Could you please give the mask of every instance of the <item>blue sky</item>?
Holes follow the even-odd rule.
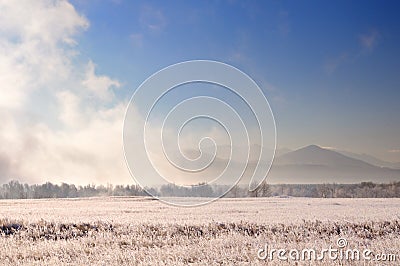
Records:
[[[149,76],[167,66],[187,60],[205,59],[225,62],[245,72],[257,82],[268,99],[276,120],[278,147],[294,149],[311,144],[336,149],[369,154],[388,161],[400,162],[400,22],[398,1],[195,1],[55,0],[0,1],[0,82],[2,89],[0,100],[0,177],[26,177],[29,182],[64,181],[71,183],[128,183],[132,181],[123,158],[121,131],[126,107],[133,92]],[[169,107],[175,101],[204,92],[204,88],[194,87],[188,94],[177,92],[169,94]],[[229,95],[215,94],[228,103],[240,103]],[[141,124],[143,118],[138,115],[135,122]]]
[[[400,5],[397,1],[366,1],[360,2],[338,1],[311,1],[306,3],[290,1],[138,1],[73,1],[77,10],[86,16],[90,22],[90,28],[79,37],[80,51],[94,60],[100,73],[105,73],[123,82],[123,87],[118,93],[120,98],[128,97],[137,86],[151,74],[170,64],[192,59],[209,59],[230,63],[247,73],[264,89],[275,115],[278,129],[278,145],[282,147],[297,148],[311,143],[358,152],[370,153],[388,160],[400,160],[400,153],[394,152],[400,148],[400,104],[400,74],[400,20],[398,16]]]

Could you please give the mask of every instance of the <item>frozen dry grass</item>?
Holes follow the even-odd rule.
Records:
[[[96,198],[98,199],[46,200],[8,200],[0,201],[0,233],[0,261],[6,265],[26,264],[31,265],[55,264],[62,265],[165,265],[217,265],[222,264],[233,265],[242,264],[249,265],[266,264],[257,258],[257,250],[267,243],[276,248],[296,249],[311,248],[320,249],[335,245],[337,237],[345,237],[351,248],[368,248],[377,253],[399,254],[400,246],[400,199],[278,199],[274,198],[258,199],[224,199],[203,207],[191,208],[179,208],[166,205],[154,200],[142,198]],[[344,262],[324,260],[320,265],[333,264],[339,265]],[[281,265],[281,261],[275,260],[268,265]],[[399,264],[400,257],[395,262],[385,264],[394,265]],[[363,265],[364,261],[351,263]]]

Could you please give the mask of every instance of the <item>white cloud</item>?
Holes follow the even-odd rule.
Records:
[[[83,115],[80,111],[81,107],[80,99],[76,95],[69,91],[61,91],[57,95],[58,104],[60,108],[60,112],[58,117],[61,122],[66,126],[70,128],[76,128],[84,125],[84,119]]]
[[[80,53],[76,49],[77,35],[88,28],[89,24],[88,20],[77,12],[71,4],[66,1],[41,0],[33,1],[0,1],[0,82],[1,86],[0,113],[0,183],[16,177],[25,182],[42,182],[46,181],[84,184],[89,182],[102,183],[128,183],[132,181],[125,166],[122,151],[122,124],[126,103],[116,101],[113,89],[120,86],[120,82],[105,75],[96,75],[94,62],[90,61],[86,64],[75,63],[74,56]]]
[[[86,18],[78,14],[72,5],[66,1],[36,1],[22,0],[17,2],[4,0],[0,2],[0,7],[2,11],[0,18],[1,31],[10,37],[19,39],[21,42],[28,41],[37,40],[43,45],[55,45],[61,42],[68,44],[75,44],[73,36],[82,29],[86,29],[89,25]]]
[[[0,111],[0,183],[16,178],[24,182],[39,183],[47,181],[81,184],[94,183],[133,183],[124,161],[122,137],[123,120],[127,102],[118,100],[113,90],[121,86],[119,81],[103,74],[96,73],[95,63],[91,61],[82,63],[74,57],[80,54],[77,47],[77,34],[85,30],[90,23],[66,1],[37,0],[33,1],[0,1],[0,82],[1,86]],[[165,26],[165,19],[160,11],[150,9],[144,11],[143,23],[151,30],[158,30]],[[189,134],[181,140],[183,147],[196,148],[199,139],[205,133],[200,130]],[[161,162],[161,168],[170,173],[175,173],[165,159],[159,157],[162,153],[158,151],[152,157]],[[223,143],[225,134],[215,129],[208,133],[218,144]],[[133,117],[135,125],[143,125],[142,117],[138,114]],[[152,137],[160,137],[159,128],[155,126],[151,129]],[[176,135],[168,135],[167,139],[176,141]],[[185,177],[182,173],[176,173],[177,179]]]
[[[70,64],[70,57],[66,48],[76,42],[74,38],[77,33],[87,28],[89,24],[87,20],[76,12],[72,5],[65,1],[17,1],[0,1],[0,8],[1,12],[0,21],[0,83],[3,89],[0,103],[0,107],[19,107],[26,103],[27,97],[32,91],[65,83],[71,69]]]
[[[95,70],[95,65],[91,60],[86,67],[86,74],[85,78],[82,83],[94,96],[100,99],[105,101],[109,101],[113,100],[114,96],[112,89],[114,87],[118,88],[122,85],[116,80],[111,79],[107,76],[102,76],[96,75]]]
[[[68,121],[67,128],[62,130],[55,130],[44,124],[38,124],[33,127],[30,134],[23,132],[24,138],[30,137],[35,144],[30,147],[23,147],[21,157],[24,161],[20,162],[20,172],[38,182],[43,182],[43,178],[47,178],[57,182],[61,181],[80,184],[89,182],[102,183],[128,183],[132,181],[127,173],[123,159],[122,150],[121,128],[123,115],[125,108],[125,104],[121,104],[111,109],[96,112],[92,114],[81,114],[87,123],[83,124],[74,123],[74,117]],[[81,109],[71,110],[75,113]],[[73,105],[68,107],[73,109]],[[72,122],[72,126],[68,125]]]
[[[321,146],[321,148],[331,150],[340,150],[336,147],[330,146]]]

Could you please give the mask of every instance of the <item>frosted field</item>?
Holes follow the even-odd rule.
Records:
[[[268,244],[270,248],[296,249],[313,248],[319,250],[336,245],[337,238],[345,238],[349,244],[345,248],[371,249],[375,254],[396,254],[396,261],[386,262],[369,261],[369,265],[400,265],[400,199],[315,199],[293,198],[224,199],[201,207],[191,208],[173,207],[148,198],[91,198],[85,199],[17,200],[0,200],[0,258],[1,264],[10,265],[21,264],[32,265],[150,265],[185,265],[189,264],[200,265],[264,265],[267,261],[269,265],[281,265],[286,263],[276,258],[270,261],[262,260],[257,257],[258,250]],[[299,265],[365,265],[367,261],[331,260],[327,258],[321,261],[299,261]],[[287,265],[294,265],[294,260],[288,260]]]

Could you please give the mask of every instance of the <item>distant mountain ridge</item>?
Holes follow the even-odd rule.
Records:
[[[276,159],[274,163],[282,165],[287,164],[310,165],[315,165],[338,166],[351,166],[363,168],[369,168],[374,166],[361,160],[352,158],[331,150],[322,148],[316,145],[310,145],[303,148],[284,154]]]
[[[267,178],[268,183],[308,184],[317,183],[357,183],[370,181],[376,183],[387,183],[400,181],[400,169],[378,166],[360,159],[345,155],[340,152],[315,145],[310,145],[293,151],[286,149],[280,149],[275,152],[275,157]],[[219,148],[219,153],[212,165],[213,170],[207,172],[216,177],[228,165],[230,146],[223,146]],[[241,183],[248,184],[255,168],[257,164],[257,158],[262,146],[256,145],[251,146],[251,156],[246,170],[242,178]],[[243,170],[239,167],[240,163],[232,161],[229,167],[237,168],[237,172],[239,173]],[[261,162],[258,167],[263,167],[267,171],[269,166],[267,162]],[[197,150],[197,154],[191,154],[194,158],[200,154]]]
[[[367,181],[378,182],[376,183],[387,182],[400,181],[400,170],[386,167],[381,167],[371,164],[359,159],[353,158],[332,150],[322,148],[316,145],[310,145],[282,155],[276,158],[273,165],[268,178],[271,182],[278,183],[322,183],[326,182],[331,183],[335,182],[340,183],[350,183]]]
[[[384,167],[396,169],[400,169],[400,162],[390,162],[384,161],[368,154],[362,153],[364,154],[360,154],[347,151],[339,150],[336,151],[346,156],[364,161],[372,165],[378,166],[380,167]]]

